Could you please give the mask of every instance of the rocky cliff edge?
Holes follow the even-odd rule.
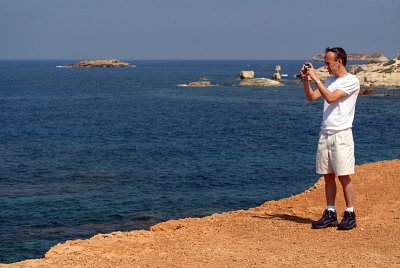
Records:
[[[349,72],[355,75],[359,78],[361,86],[368,87],[391,87],[400,88],[400,52],[396,58],[389,61],[377,63],[362,64],[356,65],[351,65],[347,68]],[[320,67],[322,68],[316,69],[317,73],[321,80],[326,79],[329,75],[325,67]]]

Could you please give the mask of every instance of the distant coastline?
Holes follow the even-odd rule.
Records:
[[[347,59],[350,61],[376,61],[383,62],[388,61],[388,58],[382,53],[350,53],[348,54],[347,55]],[[312,57],[311,59],[315,61],[323,61],[324,59],[324,55],[323,53],[319,53]]]

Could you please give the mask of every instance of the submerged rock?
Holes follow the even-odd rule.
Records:
[[[373,96],[375,95],[375,91],[372,89],[361,89],[359,93],[359,95],[364,96]]]

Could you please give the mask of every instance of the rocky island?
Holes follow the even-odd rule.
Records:
[[[284,85],[278,81],[277,82],[278,79],[257,78],[254,78],[254,71],[250,70],[252,71],[241,71],[239,76],[241,80],[239,84],[239,86],[259,86],[263,87],[268,86],[266,87],[273,86],[279,86]]]
[[[382,53],[348,53],[347,56],[348,61],[374,61],[383,62],[388,61],[388,58]],[[311,60],[318,61],[323,61],[324,59],[324,53],[319,53],[311,58]]]
[[[258,86],[262,87],[277,86],[282,86],[283,84],[278,81],[272,79],[264,78],[254,78],[250,79],[244,79],[238,84],[241,86]]]
[[[206,87],[219,86],[216,84],[211,84],[211,83],[208,78],[203,76],[204,77],[201,77],[196,81],[191,82],[186,86],[191,87]]]
[[[75,64],[70,64],[64,65],[61,67],[70,68],[101,68],[120,67],[134,67],[130,64],[122,61],[120,60],[113,59],[109,60],[93,60],[81,61]]]
[[[188,85],[188,87],[208,87],[215,86],[217,85],[212,85],[210,81],[193,81],[195,82],[190,82]]]

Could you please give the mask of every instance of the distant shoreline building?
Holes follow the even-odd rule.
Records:
[[[350,61],[376,61],[383,62],[388,61],[388,58],[382,53],[350,53],[348,54],[347,55],[347,60]],[[319,53],[312,57],[311,60],[316,61],[323,61],[324,59],[324,53]]]

